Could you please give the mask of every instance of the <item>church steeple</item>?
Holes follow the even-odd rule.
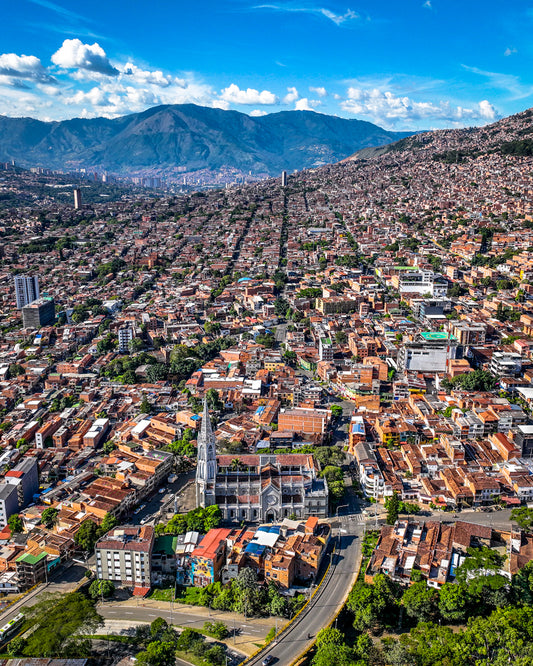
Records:
[[[215,503],[215,484],[217,463],[216,462],[216,440],[212,430],[207,404],[207,400],[204,397],[204,402],[202,420],[200,432],[197,439],[197,449],[198,453],[197,458],[196,483],[197,497],[197,505],[204,507]]]
[[[213,435],[212,430],[207,403],[207,399],[204,398],[202,419],[200,437],[205,442],[213,439]]]

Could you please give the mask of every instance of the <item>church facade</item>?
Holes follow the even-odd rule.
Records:
[[[318,476],[319,471],[311,454],[254,455],[217,455],[215,438],[212,431],[206,404],[204,404],[203,420],[198,440],[198,463],[196,477],[197,506],[205,507],[217,503],[225,520],[232,522],[275,522],[291,516],[302,518],[313,516],[325,518],[328,514],[328,489],[326,480]]]

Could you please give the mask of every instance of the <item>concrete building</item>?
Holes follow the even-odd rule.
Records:
[[[309,409],[297,407],[298,408],[281,410],[278,416],[278,430],[314,435],[325,435],[331,418],[331,414],[330,410],[322,409]]]
[[[286,188],[288,180],[287,171],[283,170],[281,174],[281,186]]]
[[[18,512],[19,508],[18,499],[18,495],[16,486],[6,483],[0,484],[0,529],[6,526],[10,516]]]
[[[37,276],[32,276],[18,275],[14,277],[14,282],[16,302],[17,309],[21,309],[39,298],[39,281]]]
[[[27,590],[41,582],[44,582],[47,578],[48,556],[46,552],[41,552],[37,554],[26,552],[16,559],[16,570],[19,582],[19,587],[22,591]]]
[[[39,479],[37,458],[33,457],[29,457],[23,459],[12,469],[7,472],[5,476],[5,482],[17,488],[18,508],[21,509],[33,502],[33,496],[39,491]]]
[[[82,204],[82,200],[81,189],[76,187],[73,191],[74,202],[74,206],[75,210],[77,210],[81,208]]]
[[[497,376],[502,376],[506,375],[517,376],[520,374],[522,367],[522,358],[520,354],[512,352],[495,351],[492,356],[489,367],[490,372]]]
[[[30,328],[37,329],[52,324],[55,320],[55,303],[53,298],[40,298],[24,306],[22,309],[23,324],[24,328]]]
[[[124,327],[119,329],[118,334],[118,348],[119,352],[124,353],[129,352],[129,345],[132,340],[134,336],[132,328],[128,327]]]
[[[103,580],[110,580],[121,585],[148,591],[151,586],[151,559],[154,542],[154,528],[149,525],[140,527],[134,526],[116,527],[100,539],[96,545],[96,570],[97,578]]]
[[[429,372],[433,373],[446,371],[449,360],[455,359],[457,352],[457,341],[446,333],[434,332],[422,332],[414,340],[405,342],[399,350],[398,355],[398,364],[401,369],[406,371]]]

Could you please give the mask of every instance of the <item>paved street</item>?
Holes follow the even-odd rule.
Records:
[[[73,563],[65,566],[62,566],[50,575],[48,584],[42,584],[4,611],[0,616],[0,626],[3,626],[19,613],[23,606],[31,607],[42,601],[45,596],[58,593],[63,594],[73,591],[84,578],[86,567]]]
[[[352,514],[358,514],[360,510],[355,496],[349,492],[347,502],[344,508],[340,507],[338,521],[333,522],[333,531],[338,544],[331,556],[331,565],[322,584],[318,589],[305,609],[288,627],[281,635],[277,642],[269,646],[248,663],[252,666],[259,665],[268,654],[275,658],[277,666],[288,666],[313,643],[317,633],[331,622],[336,613],[342,606],[354,582],[359,567],[361,555],[361,545],[364,528],[362,521],[355,519]]]

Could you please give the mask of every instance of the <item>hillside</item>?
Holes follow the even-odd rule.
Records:
[[[383,145],[407,136],[405,132],[389,132],[369,122],[345,119],[306,111],[287,111],[254,118],[243,113],[190,105],[169,105],[155,107],[146,111],[110,120],[105,118],[75,119],[58,122],[44,122],[29,118],[13,118],[0,116],[0,161],[14,160],[22,166],[40,166],[54,168],[99,168],[120,173],[156,168],[160,173],[180,167],[190,170],[230,167],[245,171],[275,175],[282,169],[297,170],[339,161],[363,148]]]

